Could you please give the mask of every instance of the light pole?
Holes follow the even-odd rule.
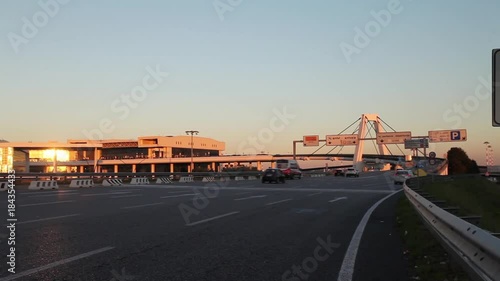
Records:
[[[190,172],[192,172],[194,168],[193,155],[193,136],[194,134],[198,135],[199,131],[191,130],[189,131],[185,131],[187,135],[191,135],[191,157]]]
[[[492,165],[492,147],[488,141],[486,141],[483,143],[486,147],[485,157],[486,163],[486,171],[485,175],[488,176],[489,176],[488,167]]]

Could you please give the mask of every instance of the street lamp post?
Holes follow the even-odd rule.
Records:
[[[191,157],[190,172],[192,172],[194,168],[193,155],[193,136],[194,134],[198,135],[199,131],[191,130],[189,131],[185,131],[187,135],[191,135]]]
[[[485,175],[488,176],[489,176],[488,167],[492,165],[492,147],[488,141],[486,141],[483,143],[486,147],[485,159],[486,165],[486,171]]]

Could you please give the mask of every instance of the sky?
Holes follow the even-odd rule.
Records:
[[[489,141],[495,154],[495,164],[500,163],[500,128],[492,127],[491,70],[491,49],[500,48],[500,2],[495,0],[473,1],[375,0],[371,1],[219,0],[192,1],[172,0],[145,1],[115,0],[106,1],[60,0],[2,1],[0,5],[0,90],[3,120],[0,124],[0,139],[11,141],[65,141],[69,139],[131,139],[146,135],[182,135],[187,130],[198,130],[200,135],[226,142],[226,154],[248,152],[291,153],[293,140],[302,140],[304,135],[326,136],[339,133],[367,112],[377,114],[395,131],[411,131],[414,136],[426,135],[429,130],[467,129],[467,142],[431,144],[429,150],[441,155],[454,146],[460,146],[481,165],[485,162],[485,141]],[[298,146],[298,153],[312,153],[318,148]],[[374,151],[374,144],[365,144],[367,154]],[[354,147],[345,147],[342,152],[353,152]],[[389,146],[391,151],[400,154],[399,148]],[[323,148],[320,152],[327,153],[331,148]]]

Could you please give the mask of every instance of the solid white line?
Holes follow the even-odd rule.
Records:
[[[191,193],[189,194],[173,195],[168,196],[160,197],[161,199],[170,198],[174,198],[187,196],[191,196],[196,195],[195,193]]]
[[[278,201],[266,204],[267,205],[272,205],[285,202],[293,200],[291,199],[286,199],[284,200]]]
[[[163,203],[153,203],[151,204],[137,205],[135,206],[123,207],[120,209],[129,209],[136,208],[145,207],[158,205],[165,204]]]
[[[249,200],[248,199],[260,198],[267,197],[267,195],[258,195],[254,196],[246,197],[242,198],[234,199],[234,201]]]
[[[239,211],[235,211],[237,212],[233,212],[221,215],[207,219],[199,221],[192,223],[186,224],[186,226],[192,226],[206,222],[214,220],[228,216],[233,215],[239,213]]]
[[[318,192],[316,193],[315,193],[307,195],[308,197],[317,195],[322,194],[322,192]]]
[[[31,275],[31,274],[38,273],[45,270],[61,265],[81,259],[94,255],[114,249],[114,247],[105,247],[100,249],[99,249],[89,252],[82,254],[66,259],[52,263],[51,263],[47,265],[21,272],[15,274],[7,277],[1,278],[0,281],[8,281]]]
[[[168,192],[166,193],[172,194],[179,193],[188,192],[185,190],[181,190],[183,191],[174,191]]]
[[[24,221],[17,222],[16,224],[24,224],[36,222],[51,220],[58,219],[66,218],[71,217],[78,216],[81,214],[71,214],[73,215],[68,215],[62,216],[52,217],[40,219]]]
[[[39,203],[31,204],[17,205],[20,207],[37,206],[42,205],[56,204],[63,203],[75,202],[75,200],[68,200],[66,201],[59,201],[53,202]]]
[[[345,200],[349,198],[346,197],[339,197],[341,198],[337,198],[329,201],[330,203],[342,200]]]
[[[355,231],[345,255],[338,277],[337,281],[352,281],[355,265],[356,258],[358,250],[364,230],[369,219],[374,210],[384,201],[400,191],[392,193],[381,199],[377,202],[366,212]]]
[[[126,198],[133,197],[144,196],[141,194],[137,194],[135,195],[125,195],[115,196],[109,197],[112,199]]]
[[[110,193],[103,193],[87,194],[81,195],[82,197],[99,196],[117,195],[124,194],[131,194],[131,192],[114,192]]]

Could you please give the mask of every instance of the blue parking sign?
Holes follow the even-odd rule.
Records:
[[[454,141],[457,140],[461,140],[461,135],[460,131],[452,131],[450,132],[451,136],[450,134],[450,139]]]

